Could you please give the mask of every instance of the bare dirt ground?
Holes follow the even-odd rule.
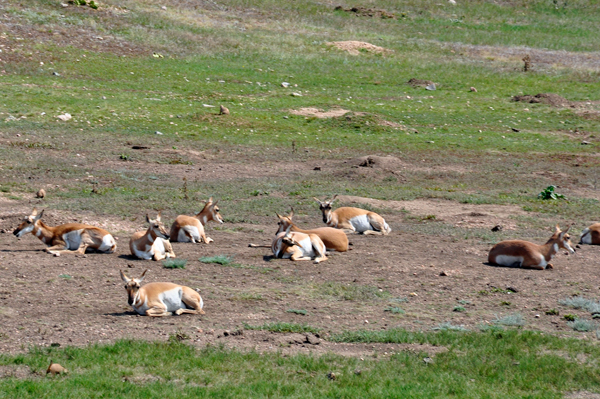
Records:
[[[379,209],[404,210],[383,215],[394,231],[388,236],[350,235],[353,250],[346,253],[334,253],[321,265],[271,258],[270,250],[249,248],[248,243],[269,244],[276,227],[275,218],[263,217],[258,224],[208,225],[207,232],[216,242],[209,244],[173,243],[177,257],[189,260],[185,269],[164,269],[161,262],[135,260],[129,255],[128,236],[142,225],[125,220],[101,218],[93,214],[70,214],[64,211],[47,210],[43,220],[51,226],[76,220],[105,227],[117,234],[119,246],[116,255],[89,253],[84,256],[64,255],[56,258],[44,252],[44,244],[31,234],[19,239],[11,234],[21,218],[42,200],[13,201],[3,197],[0,203],[0,352],[21,352],[33,345],[83,345],[125,338],[164,340],[177,336],[197,345],[220,344],[231,347],[288,353],[308,352],[321,353],[330,351],[351,356],[385,355],[401,350],[425,351],[432,354],[445,349],[413,345],[335,344],[327,340],[327,335],[347,330],[404,328],[410,330],[429,330],[447,322],[473,330],[504,316],[519,313],[526,319],[525,328],[581,337],[585,334],[573,332],[563,317],[567,312],[590,320],[592,315],[558,305],[558,301],[574,295],[598,298],[597,269],[598,247],[584,246],[574,255],[559,253],[554,262],[555,269],[543,271],[496,267],[485,264],[490,246],[474,240],[433,234],[416,234],[409,228],[411,223],[443,223],[466,227],[491,228],[498,224],[514,230],[513,216],[524,212],[517,207],[464,204],[432,200],[400,201],[378,201],[365,198],[340,196],[339,204],[349,205],[366,202]],[[134,278],[148,268],[146,282],[169,281],[199,288],[205,302],[206,315],[154,318],[137,316],[127,304],[126,295],[119,273],[120,268]],[[244,325],[257,326],[275,322],[288,322],[320,328],[320,334],[283,334],[243,329]],[[231,163],[223,167],[221,176],[262,176],[263,167],[257,161],[243,164]],[[323,225],[316,204],[314,214],[296,216],[296,222],[303,227],[318,227]],[[198,258],[222,254],[234,256],[235,265],[204,264]],[[408,220],[407,215],[436,215],[429,221]],[[390,313],[389,307],[401,307],[406,313]],[[373,159],[380,163],[392,162],[381,157]],[[545,314],[552,309],[558,310],[560,315]],[[289,310],[306,310],[306,316]],[[465,311],[454,311],[456,306],[462,306]]]

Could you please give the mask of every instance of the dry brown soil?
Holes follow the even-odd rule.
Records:
[[[281,351],[286,353],[331,351],[354,356],[384,355],[400,350],[424,350],[430,353],[445,349],[408,345],[337,344],[327,341],[327,335],[345,330],[402,328],[412,330],[429,330],[447,321],[474,330],[506,315],[520,313],[527,320],[526,328],[562,335],[585,336],[570,329],[563,317],[568,312],[591,320],[587,312],[561,307],[557,301],[575,295],[598,298],[597,269],[598,247],[584,246],[574,255],[557,254],[553,270],[542,271],[490,266],[485,263],[490,246],[473,239],[459,239],[441,234],[415,234],[410,224],[430,223],[434,231],[437,223],[490,229],[499,223],[508,231],[516,228],[513,216],[525,212],[514,206],[482,206],[434,200],[396,201],[379,201],[366,198],[339,196],[339,204],[350,205],[365,202],[379,209],[390,209],[384,216],[394,231],[388,236],[350,235],[353,250],[346,253],[334,253],[321,265],[271,258],[270,250],[249,248],[248,243],[269,244],[276,227],[274,217],[257,218],[258,224],[209,224],[207,232],[216,242],[209,244],[173,243],[177,257],[189,260],[185,269],[164,269],[161,262],[135,260],[129,255],[128,236],[142,225],[137,222],[48,209],[43,218],[48,224],[55,225],[76,220],[107,227],[119,238],[117,254],[88,253],[84,256],[65,255],[55,257],[44,252],[44,244],[31,234],[19,239],[10,233],[33,206],[44,206],[32,193],[30,200],[14,201],[0,196],[0,352],[20,352],[34,345],[83,345],[95,342],[110,342],[122,338],[166,340],[175,333],[199,346],[222,343],[228,347]],[[119,269],[136,278],[148,268],[146,282],[170,281],[198,288],[204,297],[206,315],[154,318],[137,316],[128,305]],[[274,322],[289,322],[321,328],[319,336],[244,330],[244,324],[258,326]],[[263,177],[264,169],[259,161],[243,163],[224,160],[219,178]],[[235,256],[235,267],[201,263],[198,258],[222,254]],[[326,284],[356,289],[363,296],[346,299],[328,294]],[[348,169],[348,164],[364,162],[401,167],[388,158],[371,156],[334,164]],[[299,225],[309,227],[323,226],[316,203],[313,214],[295,216]],[[399,306],[407,313],[394,314],[384,309]],[[425,221],[416,221],[405,215],[425,215]],[[545,314],[550,309],[559,309],[560,316]],[[293,313],[288,310],[306,310],[307,315]],[[452,311],[458,305],[464,306],[465,312]],[[392,302],[393,298],[406,298],[407,302]],[[287,167],[273,162],[274,170]],[[373,297],[374,292],[389,296],[382,298]],[[164,222],[171,223],[173,218],[168,216]]]

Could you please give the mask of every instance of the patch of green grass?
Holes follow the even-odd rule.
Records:
[[[393,314],[404,314],[406,313],[402,308],[398,307],[388,307],[384,309],[385,312],[389,312]]]
[[[331,281],[315,285],[315,290],[318,295],[326,296],[341,300],[355,301],[378,300],[389,298],[392,295],[387,291],[381,290],[374,286],[362,285],[351,283],[346,283]]]
[[[443,331],[447,330],[456,331],[469,331],[467,328],[462,325],[455,325],[451,323],[453,322],[443,322],[445,323],[441,323],[436,326],[432,328],[432,330],[437,331]]]
[[[199,261],[203,263],[213,263],[225,266],[232,264],[233,262],[234,257],[233,256],[223,255],[218,255],[214,256],[209,256],[200,258]]]
[[[185,269],[186,263],[187,265],[187,261],[186,259],[176,258],[169,258],[162,261],[163,267],[169,269]]]
[[[575,315],[571,314],[567,314],[563,316],[563,319],[569,322],[573,322],[578,318]]]
[[[458,305],[456,306],[454,306],[453,311],[456,312],[463,312],[467,310],[462,306]]]
[[[251,325],[244,323],[244,328],[247,330],[258,330],[275,332],[280,333],[311,333],[318,334],[322,329],[318,328],[304,324],[303,325],[294,323],[278,322],[272,322],[270,323],[266,323],[262,325]]]
[[[287,309],[286,312],[291,313],[302,315],[306,315],[309,313],[306,310],[302,309]]]
[[[68,280],[73,278],[74,277],[68,274],[60,274],[59,276],[60,278],[67,279]]]
[[[264,299],[262,295],[263,294],[252,292],[240,292],[233,295],[232,299],[242,301],[263,301]]]

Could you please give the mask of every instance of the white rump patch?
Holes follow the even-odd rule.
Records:
[[[174,312],[177,310],[183,308],[185,310],[186,306],[182,301],[182,297],[183,293],[181,287],[178,287],[164,292],[159,295],[159,300],[165,305],[168,312]]]
[[[581,243],[591,245],[592,243],[592,239],[589,228],[585,228],[582,232],[580,239]]]
[[[98,248],[99,251],[106,252],[110,251],[116,244],[116,243],[112,235],[105,235],[102,240],[101,244]]]

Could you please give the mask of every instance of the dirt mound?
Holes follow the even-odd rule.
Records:
[[[347,162],[353,167],[363,167],[380,169],[389,170],[395,170],[400,168],[404,165],[402,161],[396,157],[390,156],[377,156],[371,155],[356,158]]]
[[[572,103],[568,100],[556,94],[550,93],[540,93],[534,96],[530,95],[514,96],[511,100],[516,102],[535,103],[541,103],[549,105],[556,107],[564,107],[571,106]]]
[[[339,49],[347,52],[353,55],[359,55],[361,51],[379,54],[383,54],[388,53],[393,51],[369,43],[357,41],[340,41],[338,42],[328,42],[327,44],[335,47]]]
[[[354,14],[359,17],[373,17],[385,19],[396,19],[395,14],[386,11],[381,9],[377,9],[364,7],[353,7],[349,9],[344,9],[341,5],[334,8],[337,11],[342,11],[355,13]]]
[[[331,118],[340,117],[350,112],[349,110],[338,108],[327,111],[311,107],[304,107],[306,108],[301,108],[297,110],[288,110],[292,114],[302,116],[308,116],[320,118]]]
[[[424,80],[413,78],[412,78],[406,83],[409,85],[413,87],[426,87],[430,85],[434,84],[434,82],[429,80]]]

